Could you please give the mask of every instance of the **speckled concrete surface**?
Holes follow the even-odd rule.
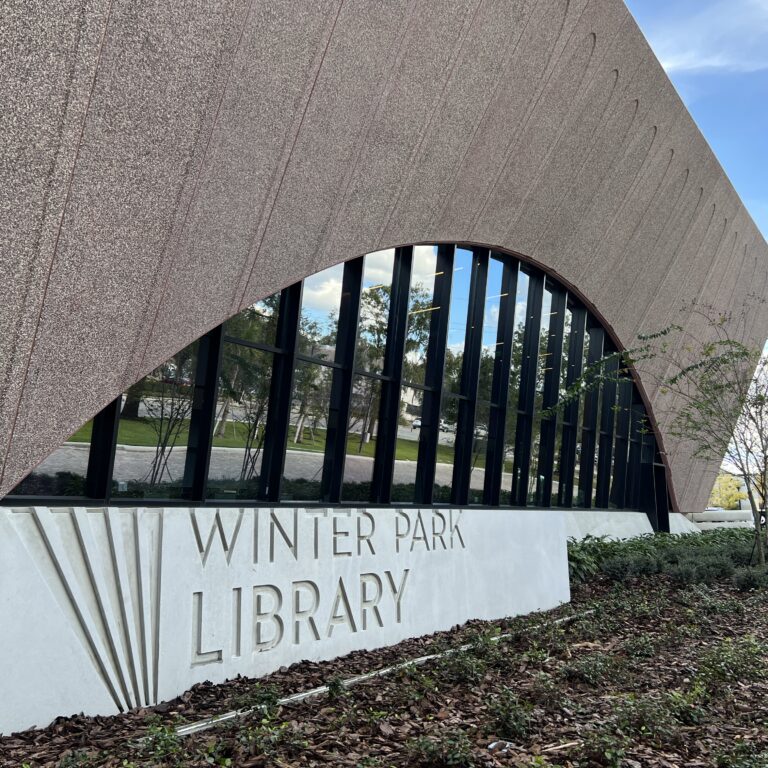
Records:
[[[329,265],[395,244],[436,241],[478,242],[521,254],[551,270],[586,296],[623,343],[682,318],[694,334],[705,330],[695,314],[680,312],[695,299],[729,308],[768,288],[768,249],[621,0],[536,0],[372,3],[361,0],[181,0],[175,3],[122,0],[7,0],[0,21],[0,112],[3,140],[0,168],[0,285],[0,446],[2,495],[110,399],[189,342],[254,300]],[[704,506],[713,467],[698,463],[663,430],[668,420],[650,374],[641,381],[651,405],[657,405],[678,504],[682,512]],[[768,332],[767,306],[750,319],[743,337],[760,344]]]

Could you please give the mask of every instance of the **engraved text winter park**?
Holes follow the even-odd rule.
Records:
[[[409,553],[432,553],[466,548],[460,525],[461,510],[393,510],[394,525],[377,525],[377,518],[369,511],[353,509],[243,509],[219,512],[204,522],[194,511],[189,514],[203,569],[210,567],[213,557],[223,558],[228,569],[248,558],[247,565],[257,583],[227,587],[228,595],[192,592],[192,665],[222,662],[226,653],[236,657],[269,651],[283,644],[297,645],[332,638],[335,632],[356,633],[403,622],[411,567],[395,566],[400,558],[410,565]],[[343,568],[345,575],[334,579],[331,587],[322,588],[314,578],[299,578],[278,584],[259,578],[259,572],[269,570],[271,565],[313,564],[315,568],[341,559],[365,561],[367,567],[358,569]],[[204,647],[205,609],[208,600],[231,600],[232,629],[229,647]],[[385,560],[380,569],[371,568],[371,560]]]

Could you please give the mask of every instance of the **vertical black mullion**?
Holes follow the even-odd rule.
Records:
[[[218,381],[223,345],[223,326],[220,325],[201,337],[198,343],[196,371],[182,491],[182,498],[197,502],[204,502],[207,483],[207,478],[218,394]]]
[[[527,505],[527,490],[530,468],[533,419],[533,412],[535,401],[535,392],[544,283],[544,274],[537,270],[530,273],[527,306],[527,312],[523,343],[518,411],[519,411],[516,428],[511,500],[513,505],[522,506]]]
[[[93,419],[86,478],[86,497],[107,501],[110,495],[112,470],[113,470],[122,396],[120,395],[97,414]]]
[[[609,507],[614,429],[616,418],[617,379],[620,361],[618,356],[614,356],[610,361],[606,362],[606,373],[600,417],[600,433],[598,445],[598,466],[596,490],[596,507],[605,509]]]
[[[633,390],[633,383],[628,379],[622,379],[618,386],[618,411],[616,425],[616,435],[613,466],[613,476],[610,494],[610,500],[617,508],[622,509],[626,507],[627,468],[631,422],[631,409]]]
[[[638,500],[639,509],[648,516],[654,531],[659,531],[659,521],[657,516],[656,499],[654,484],[654,471],[655,441],[652,433],[647,430],[648,426],[646,421],[641,437]]]
[[[484,504],[492,506],[499,506],[505,456],[506,440],[506,423],[508,403],[510,370],[511,366],[518,269],[520,263],[506,256],[503,261],[502,282],[501,292],[503,300],[500,306],[489,418],[487,455],[484,482]]]
[[[566,291],[558,286],[552,286],[551,310],[547,349],[547,368],[545,372],[542,405],[544,410],[554,407],[558,402],[564,335],[565,314],[567,299]],[[557,424],[557,417],[554,413],[550,416],[542,418],[536,495],[538,505],[549,506],[552,494],[553,471]]]
[[[299,282],[283,290],[280,297],[278,319],[276,331],[276,346],[282,351],[274,355],[273,367],[266,424],[266,437],[262,452],[262,461],[260,479],[259,500],[279,501],[282,476],[286,453],[291,410],[294,367],[298,336],[302,291],[302,283]]]
[[[439,245],[437,251],[433,306],[435,310],[431,313],[425,372],[425,389],[423,399],[415,489],[415,503],[420,504],[431,504],[435,478],[443,379],[449,320],[455,245]]]
[[[598,413],[599,387],[595,387],[585,393],[584,414],[581,447],[581,459],[579,481],[579,489],[582,500],[581,506],[588,508],[592,506],[592,491],[594,479],[594,470]],[[591,367],[599,363],[603,355],[604,332],[601,327],[594,325],[588,329],[589,337],[589,347],[587,365]]]
[[[558,491],[558,505],[564,507],[571,507],[572,503],[578,429],[579,400],[578,396],[565,406],[563,414],[563,428],[561,444],[560,471],[560,479]],[[581,377],[583,368],[583,353],[587,313],[585,307],[573,306],[572,311],[572,322],[569,342],[568,365],[566,377],[566,388],[570,390],[575,381]]]
[[[376,503],[390,503],[399,420],[400,394],[408,318],[409,295],[413,255],[413,247],[396,248],[395,255],[383,375],[381,390],[378,433],[372,481],[371,500]]]
[[[476,411],[480,363],[482,348],[482,337],[489,259],[489,251],[484,249],[473,249],[473,257],[468,306],[464,354],[462,362],[461,383],[461,397],[458,403],[458,412],[452,484],[452,503],[459,505],[468,504],[474,436],[474,424]]]
[[[363,257],[345,263],[342,281],[342,293],[337,328],[335,355],[334,360],[340,367],[333,369],[321,485],[321,501],[337,504],[341,499],[351,398],[353,385],[353,369],[359,319],[363,272]]]

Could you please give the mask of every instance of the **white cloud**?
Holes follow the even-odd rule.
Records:
[[[655,24],[645,29],[654,51],[667,72],[695,72],[715,70],[746,73],[768,69],[768,0],[716,0],[701,4],[701,9],[691,16],[670,16],[668,12]]]
[[[366,255],[364,263],[364,286],[369,287],[375,285],[391,285],[394,257],[394,248],[381,251],[375,252]]]
[[[302,294],[302,310],[312,312],[329,312],[333,310],[338,310],[341,297],[342,287],[343,265],[339,264],[305,279]]]

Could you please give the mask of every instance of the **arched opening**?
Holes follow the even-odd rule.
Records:
[[[654,528],[668,529],[669,498],[666,474],[652,426],[636,383],[629,377],[609,381],[553,412],[565,389],[588,367],[606,358],[618,369],[616,341],[575,292],[539,268],[507,253],[472,245],[441,244],[400,247],[374,253],[331,267],[254,304],[184,349],[117,398],[17,486],[8,500],[16,504],[27,501],[147,504],[337,504],[550,507],[638,510],[647,513]]]

